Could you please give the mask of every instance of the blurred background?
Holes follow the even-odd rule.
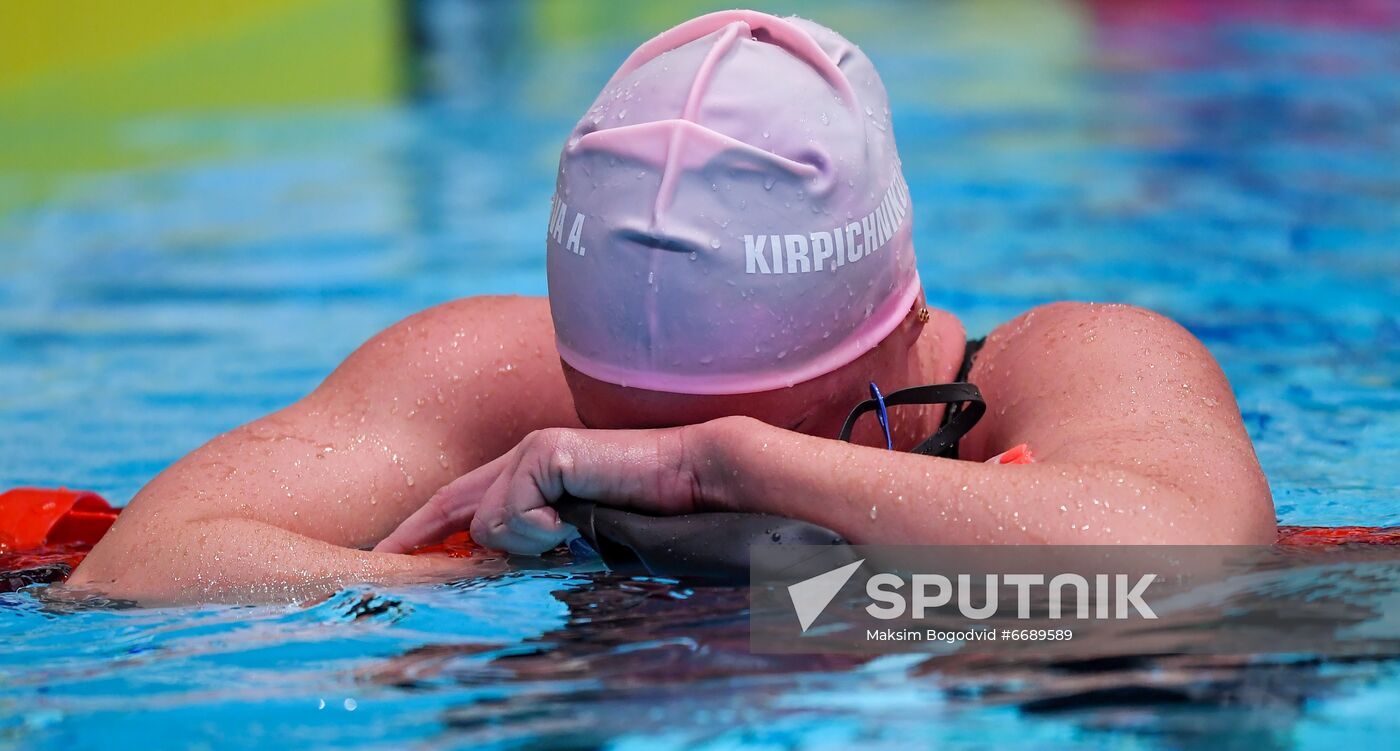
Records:
[[[545,292],[543,239],[558,150],[573,123],[631,48],[676,22],[732,3],[418,0],[213,0],[197,3],[10,0],[0,4],[0,483],[91,487],[122,503],[166,464],[215,434],[297,399],[375,331],[424,307],[468,294]],[[1232,379],[1286,523],[1400,523],[1400,353],[1400,4],[1385,1],[1289,2],[990,0],[982,2],[763,2],[758,9],[803,15],[837,29],[868,52],[883,74],[915,207],[915,242],[931,302],[961,315],[976,335],[1038,303],[1059,299],[1133,302],[1178,318],[1209,345]]]

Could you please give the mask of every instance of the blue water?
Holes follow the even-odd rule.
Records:
[[[915,242],[931,301],[960,314],[976,334],[1040,302],[1067,299],[1134,302],[1174,316],[1205,341],[1229,375],[1272,487],[1282,524],[1400,524],[1400,17],[1384,3],[1247,5],[1172,3],[1150,10],[1038,2],[843,7],[805,2],[802,10],[858,41],[883,71],[915,209]],[[561,564],[453,586],[348,591],[316,606],[215,607],[62,613],[42,604],[35,590],[0,596],[0,747],[91,747],[158,737],[153,745],[561,746],[898,746],[1175,748],[1207,742],[1244,748],[1327,746],[1400,731],[1400,662],[1249,658],[1225,667],[1133,658],[1096,666],[1089,678],[1105,686],[1186,685],[1193,702],[1120,706],[1089,702],[1050,712],[1032,701],[1082,690],[1084,670],[893,658],[857,665],[747,656],[743,593],[599,576]],[[543,232],[557,151],[570,124],[644,30],[593,31],[554,45],[533,28],[534,5],[501,5],[506,19],[457,18],[456,46],[427,55],[451,61],[450,71],[388,107],[151,116],[121,124],[117,135],[134,150],[199,155],[151,160],[142,168],[68,175],[43,201],[12,204],[0,221],[0,484],[85,486],[122,502],[169,462],[216,434],[298,398],[371,333],[421,308],[466,294],[544,294]],[[652,31],[686,14],[658,12]]]

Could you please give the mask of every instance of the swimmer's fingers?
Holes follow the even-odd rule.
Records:
[[[601,447],[613,445],[625,431],[580,431],[565,429],[546,429],[529,434],[511,453],[513,458],[486,493],[472,524],[471,532],[474,540],[488,547],[506,550],[512,553],[536,555],[555,547],[572,533],[572,527],[561,522],[550,504],[568,491],[589,498],[592,494],[581,492],[584,487],[596,484],[591,468]]]
[[[541,459],[537,438],[528,438],[511,452],[512,459],[487,491],[472,522],[471,533],[474,540],[483,545],[517,554],[537,555],[556,547],[573,532],[572,527],[560,521],[556,512],[548,504],[553,498],[538,485],[538,465]]]
[[[472,524],[472,536],[474,540],[489,548],[507,551],[514,554],[527,555],[539,555],[556,547],[573,533],[573,528],[559,520],[556,512],[548,507],[540,507],[521,513],[509,512],[504,506],[498,506],[493,514],[479,513]]]
[[[466,474],[441,488],[421,507],[407,518],[388,536],[374,548],[374,552],[395,553],[407,553],[420,546],[439,542],[452,533],[466,529],[470,526],[486,491],[511,461],[514,451],[508,453]]]

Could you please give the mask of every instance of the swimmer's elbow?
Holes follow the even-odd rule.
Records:
[[[1246,436],[1240,440],[1219,443],[1210,456],[1194,462],[1181,458],[1150,473],[1150,479],[1160,486],[1173,489],[1185,498],[1181,513],[1185,525],[1195,530],[1197,544],[1261,545],[1275,543],[1277,536],[1276,512],[1270,486]]]
[[[1277,524],[1275,507],[1267,483],[1259,472],[1259,482],[1252,487],[1222,486],[1209,501],[1198,504],[1195,510],[1205,522],[1201,531],[1201,544],[1236,545],[1271,545],[1277,541]]]
[[[1203,478],[1187,473],[1176,476],[1143,476],[1142,480],[1151,491],[1149,496],[1135,494],[1132,499],[1124,499],[1130,509],[1135,502],[1144,515],[1144,522],[1120,542],[1132,544],[1221,545],[1269,545],[1276,541],[1277,529],[1273,499],[1263,474],[1256,464],[1252,466],[1240,466],[1202,482]],[[1146,504],[1140,503],[1147,496],[1153,502]]]

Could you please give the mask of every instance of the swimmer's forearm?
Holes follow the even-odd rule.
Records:
[[[764,512],[808,520],[829,527],[856,543],[909,544],[1000,544],[1271,543],[1270,531],[1252,528],[1248,520],[1233,517],[1229,509],[1212,515],[1202,501],[1136,473],[1112,466],[1052,463],[1017,466],[991,465],[897,453],[802,435],[747,421],[718,421],[701,433],[694,457],[708,508]]]
[[[377,584],[445,580],[471,573],[473,564],[467,560],[374,553],[336,546],[260,522],[239,518],[215,518],[171,524],[167,529],[143,531],[151,540],[141,545],[121,545],[114,549],[128,551],[122,560],[89,559],[68,582],[70,587],[113,598],[133,600],[145,606],[189,602],[243,602],[298,601],[321,597],[347,585],[359,583]]]

